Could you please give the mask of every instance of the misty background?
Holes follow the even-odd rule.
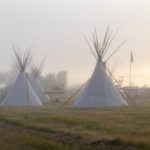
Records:
[[[1,23],[0,32],[0,73],[1,71],[0,80],[2,83],[6,77],[6,75],[11,69],[13,61],[12,57],[13,53],[11,43],[12,42],[16,43],[19,47],[26,48],[32,46],[35,53],[35,57],[36,61],[39,61],[46,56],[46,61],[44,66],[42,75],[47,77],[49,73],[59,74],[58,73],[64,70],[68,72],[67,80],[68,85],[79,84],[85,82],[90,76],[95,65],[95,60],[90,51],[83,37],[84,33],[90,42],[91,38],[91,34],[93,30],[93,26],[96,26],[100,38],[102,38],[107,25],[108,25],[115,31],[120,26],[121,26],[120,30],[112,46],[112,50],[118,46],[122,41],[127,40],[126,44],[121,48],[119,52],[111,59],[109,63],[111,67],[115,66],[115,70],[114,72],[116,77],[120,76],[124,76],[124,84],[128,84],[129,64],[131,49],[134,56],[134,61],[132,75],[132,80],[135,85],[150,85],[150,72],[149,68],[150,64],[150,41],[149,43],[150,35],[150,21],[149,17],[150,13],[150,0],[128,0],[124,1],[116,0],[12,0],[14,1],[6,0],[0,0],[0,19]]]

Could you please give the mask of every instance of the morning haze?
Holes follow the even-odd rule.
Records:
[[[150,150],[150,58],[150,1],[148,0],[0,0],[0,95],[0,150],[95,150]]]
[[[17,45],[23,48],[30,47],[32,44],[36,55],[36,59],[39,60],[46,56],[46,60],[44,68],[44,74],[51,72],[57,72],[61,70],[67,70],[68,72],[69,84],[76,84],[81,83],[87,80],[91,74],[94,66],[95,66],[95,60],[90,51],[83,37],[84,33],[90,42],[91,38],[91,33],[93,30],[93,26],[96,26],[99,36],[102,37],[108,24],[114,31],[120,26],[120,30],[112,46],[113,49],[118,46],[122,41],[127,40],[125,44],[115,56],[110,60],[112,64],[116,64],[115,75],[118,76],[123,76],[127,85],[128,81],[128,77],[130,54],[132,49],[134,61],[132,72],[133,81],[135,85],[142,85],[146,84],[150,85],[150,81],[149,79],[150,73],[149,69],[150,63],[150,41],[149,43],[150,35],[150,22],[149,18],[150,12],[150,1],[146,0],[128,0],[124,1],[116,0],[44,0],[0,0],[0,21],[1,19],[0,38],[1,43],[0,46],[1,52],[0,67],[2,72],[6,72],[10,70],[11,64],[13,62],[12,57],[12,47],[11,42],[13,42]]]

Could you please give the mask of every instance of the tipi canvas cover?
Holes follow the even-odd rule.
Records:
[[[39,65],[33,65],[31,69],[31,73],[30,78],[31,85],[37,95],[42,102],[48,102],[50,101],[50,97],[46,94],[45,90],[42,84],[41,77],[42,68],[43,66],[43,62]]]
[[[38,80],[40,79],[33,76],[31,76],[30,80],[32,87],[39,98],[42,102],[49,102],[50,101],[50,97],[46,94],[42,84],[40,80]]]
[[[88,108],[103,107],[120,106],[124,106],[128,104],[123,100],[118,90],[113,84],[110,77],[108,76],[102,63],[101,62],[97,62],[94,72],[92,76],[86,85],[79,94],[74,104],[75,107],[82,108]]]
[[[106,32],[104,36],[104,38],[102,42],[99,42],[97,33],[95,28],[93,35],[92,33],[93,39],[93,47],[90,45],[87,39],[86,40],[91,50],[91,51],[95,58],[97,62],[94,72],[90,79],[87,83],[85,87],[83,88],[79,94],[79,95],[75,101],[74,105],[75,107],[84,108],[106,107],[119,106],[125,106],[128,104],[123,99],[120,94],[118,90],[113,84],[110,77],[107,75],[106,68],[107,62],[116,52],[124,43],[124,42],[111,53],[108,56],[107,53],[109,50],[111,44],[116,35],[116,33],[112,34],[112,31],[110,31],[109,27],[107,27]]]
[[[1,104],[1,106],[38,106],[42,105],[38,97],[32,88],[32,87],[29,81],[28,76],[26,72],[27,69],[31,63],[32,57],[30,51],[30,49],[27,49],[23,54],[21,50],[15,47],[13,47],[14,49],[15,62],[17,67],[19,71],[18,77],[17,78],[12,87],[5,98],[4,99]]]
[[[6,97],[2,102],[1,106],[38,106],[42,105],[38,97],[32,88],[30,83],[28,79],[26,74],[22,72],[22,73],[19,74],[13,86],[12,87],[12,88]]]

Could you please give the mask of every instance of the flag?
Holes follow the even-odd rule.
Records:
[[[130,60],[132,64],[134,61],[133,55],[131,51],[131,57]]]

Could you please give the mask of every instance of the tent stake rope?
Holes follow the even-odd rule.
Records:
[[[110,73],[112,77],[119,87],[119,89],[121,89],[130,101],[132,104],[136,105],[136,104],[128,94],[121,86],[120,84],[115,78],[111,72],[107,69],[108,72]]]
[[[61,105],[60,108],[62,108],[72,100],[83,88],[88,82],[90,80],[87,80],[81,87],[70,96],[68,100]]]

